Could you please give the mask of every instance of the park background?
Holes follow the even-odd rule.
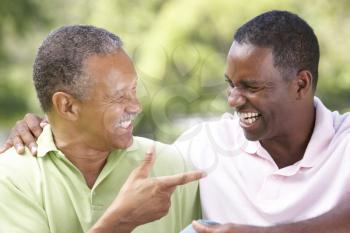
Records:
[[[171,142],[185,129],[199,122],[216,118],[229,109],[226,102],[226,85],[224,81],[225,59],[235,31],[243,23],[262,12],[273,9],[288,10],[296,13],[306,20],[313,28],[319,40],[321,50],[320,71],[317,94],[330,109],[342,112],[350,110],[350,0],[306,0],[302,1],[282,0],[156,0],[0,0],[0,143],[3,143],[11,127],[29,111],[42,115],[32,82],[32,66],[38,46],[50,31],[65,24],[91,24],[112,31],[123,39],[125,49],[134,61],[140,79],[138,92],[144,110],[136,122],[135,135],[140,135],[166,142]]]

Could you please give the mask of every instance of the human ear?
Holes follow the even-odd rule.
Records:
[[[296,87],[297,93],[296,91],[297,97],[297,99],[300,99],[306,96],[311,92],[313,91],[313,84],[312,86],[313,80],[312,75],[310,71],[306,70],[302,70],[297,73],[296,83]]]
[[[79,115],[79,105],[77,100],[71,95],[67,93],[63,92],[55,92],[52,97],[53,109],[62,117],[68,120],[73,121],[77,120]]]

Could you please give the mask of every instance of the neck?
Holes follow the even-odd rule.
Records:
[[[313,110],[308,111],[302,110],[297,112],[307,112],[303,116],[296,118],[291,125],[288,121],[288,126],[291,130],[286,134],[281,136],[259,141],[262,145],[269,153],[279,168],[287,167],[295,163],[303,158],[305,152],[313,132],[315,121],[315,110],[313,106],[308,108]]]
[[[54,140],[57,148],[76,166],[83,175],[87,184],[89,188],[92,188],[99,175],[103,168],[111,151],[106,150],[102,151],[99,149],[93,148],[89,142],[82,133],[78,131],[72,126],[66,127],[59,127],[55,125],[50,121],[52,128],[52,132],[54,136]]]

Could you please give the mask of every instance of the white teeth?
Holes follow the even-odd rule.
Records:
[[[131,121],[125,121],[123,122],[119,125],[123,128],[127,128],[131,123]]]
[[[126,128],[131,124],[131,120],[127,120],[122,122],[121,121],[120,125],[122,128]]]
[[[255,112],[242,113],[238,112],[238,117],[239,115],[240,120],[246,124],[251,124],[255,122],[255,120],[256,122],[259,116],[259,113]]]
[[[250,112],[248,113],[238,113],[238,116],[241,118],[247,118],[256,117],[260,114],[256,112]]]
[[[253,117],[255,118],[251,118],[245,119],[242,121],[247,124],[251,124],[255,122],[257,119],[258,118]]]
[[[136,114],[130,114],[128,115],[127,115],[123,117],[122,118],[117,125],[117,127],[122,128],[127,128],[129,127],[136,116]]]

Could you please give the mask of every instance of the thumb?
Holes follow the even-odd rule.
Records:
[[[212,232],[209,227],[203,224],[202,224],[197,221],[193,221],[192,224],[193,229],[198,233],[208,233]]]
[[[144,178],[148,177],[149,173],[155,162],[155,148],[153,144],[148,150],[146,153],[144,160],[141,163],[137,168],[136,171],[136,176],[144,177]]]

